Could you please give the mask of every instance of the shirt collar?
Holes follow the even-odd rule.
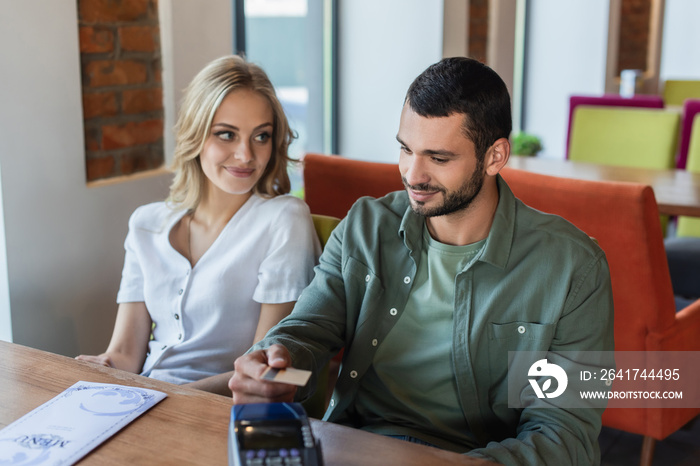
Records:
[[[514,234],[515,220],[516,198],[499,173],[497,177],[497,185],[499,193],[499,199],[492,224],[481,254],[478,260],[489,263],[500,268],[505,268],[510,254]],[[415,213],[408,204],[400,225],[398,233],[411,253],[421,249],[422,229],[425,218]]]
[[[408,194],[404,191],[402,195],[406,197],[407,207],[401,222],[399,229],[399,235],[403,240],[405,245],[412,253],[417,250],[421,250],[423,226],[426,218],[414,212],[410,205],[410,200],[408,200]]]
[[[496,209],[491,227],[480,260],[491,264],[500,268],[505,268],[510,254],[514,235],[515,223],[516,198],[500,174],[497,177],[497,185],[499,193],[499,201]]]

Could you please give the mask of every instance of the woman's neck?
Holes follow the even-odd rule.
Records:
[[[194,210],[193,217],[197,223],[207,229],[216,228],[225,225],[246,202],[252,196],[252,192],[241,194],[230,194],[219,191],[206,190],[198,205]]]

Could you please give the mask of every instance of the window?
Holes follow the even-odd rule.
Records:
[[[292,128],[299,137],[290,148],[290,156],[301,159],[306,152],[336,153],[336,138],[335,117],[336,9],[337,0],[234,0],[234,51],[244,54],[249,61],[259,64],[267,73],[276,89]],[[298,194],[301,187],[301,172],[297,169],[290,169],[293,193]]]

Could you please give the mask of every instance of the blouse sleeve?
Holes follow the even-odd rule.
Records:
[[[309,209],[305,202],[300,199],[289,196],[280,196],[278,208],[267,232],[270,236],[267,252],[261,263],[258,273],[258,283],[253,296],[254,301],[261,303],[280,303],[296,301],[303,290],[310,283],[313,276],[313,268],[318,262],[321,250],[319,241],[315,231]]]
[[[144,278],[138,256],[137,239],[135,224],[138,209],[132,215],[129,221],[129,230],[124,244],[125,250],[125,257],[120,286],[117,298],[117,303],[136,302],[141,302],[145,301],[144,294]]]

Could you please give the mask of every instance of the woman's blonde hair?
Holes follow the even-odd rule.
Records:
[[[202,170],[199,156],[210,131],[213,118],[225,96],[233,91],[241,89],[250,89],[265,97],[269,103],[274,115],[272,140],[273,144],[271,157],[261,177],[253,188],[254,192],[264,197],[274,197],[278,195],[287,194],[290,190],[290,182],[287,170],[289,163],[293,161],[288,154],[288,146],[295,137],[289,126],[284,110],[266,73],[258,66],[248,62],[236,54],[215,59],[199,72],[186,89],[175,128],[176,134],[176,144],[173,163],[174,178],[167,201],[173,208],[194,210],[200,202],[206,178]]]

